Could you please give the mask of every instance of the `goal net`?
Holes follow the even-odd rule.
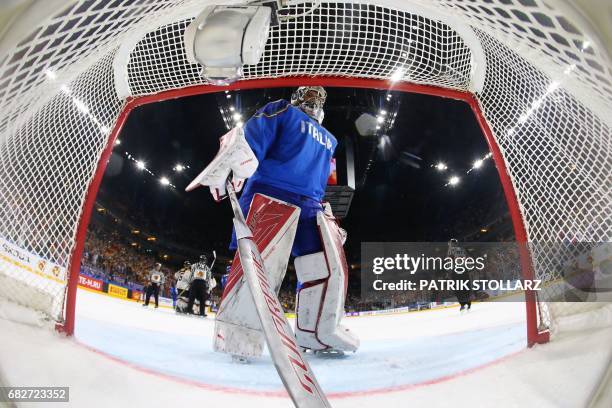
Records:
[[[611,155],[612,69],[608,55],[586,19],[562,0],[471,0],[291,1],[282,10],[284,16],[278,26],[272,27],[264,55],[258,65],[245,66],[243,80],[231,86],[235,89],[258,86],[297,85],[306,80],[316,84],[388,88],[435,94],[470,101],[489,133],[498,169],[507,182],[507,195],[519,241],[534,243],[557,242],[571,235],[587,242],[610,242],[612,211],[610,193]],[[72,332],[75,291],[86,228],[98,186],[115,139],[130,109],[139,103],[223,89],[209,85],[199,74],[201,67],[187,63],[182,38],[185,28],[209,1],[165,0],[66,1],[64,7],[49,9],[46,1],[34,4],[14,17],[1,39],[0,124],[0,296],[41,311]],[[538,333],[554,326],[558,317],[584,310],[585,304],[559,303],[550,307],[530,296],[527,307],[530,342],[537,341]],[[528,264],[534,275],[548,282],[547,291],[556,291],[562,273],[557,259],[536,245],[530,247]]]

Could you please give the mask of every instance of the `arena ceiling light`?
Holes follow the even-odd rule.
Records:
[[[440,171],[444,171],[448,168],[446,164],[442,162],[438,162],[435,166],[436,170]]]
[[[73,102],[79,111],[80,111],[85,114],[87,114],[89,113],[89,109],[84,102],[76,98],[72,98]]]
[[[57,75],[54,71],[50,69],[46,69],[45,72],[45,73],[50,80],[55,80],[57,79]]]
[[[457,176],[453,176],[449,178],[448,185],[453,186],[455,186],[459,184],[460,180],[461,179]]]
[[[262,56],[269,34],[269,30],[272,17],[273,7],[260,5],[234,6],[217,6],[213,5],[205,8],[202,12],[187,28],[184,35],[184,40],[187,59],[190,63],[203,65],[202,76],[212,83],[218,85],[227,85],[239,79],[242,75],[243,65],[256,65]],[[228,93],[226,98],[232,97]]]
[[[405,69],[402,67],[398,67],[391,76],[390,78],[391,82],[395,82],[399,81],[403,78],[405,73]]]

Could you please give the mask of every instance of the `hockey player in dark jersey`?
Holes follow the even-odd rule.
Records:
[[[460,305],[460,313],[471,311],[471,290],[467,289],[457,289],[455,294]],[[468,256],[465,249],[458,245],[458,240],[453,238],[449,242],[447,256],[454,258],[464,258]],[[458,282],[462,282],[468,286],[470,283],[470,275],[468,269],[462,273],[460,275],[453,271],[451,278]]]
[[[165,281],[165,276],[161,269],[161,263],[156,263],[154,268],[149,271],[148,280],[148,284],[146,292],[145,302],[142,307],[148,307],[151,295],[153,295],[155,300],[155,308],[158,308],[159,304],[159,295],[161,287]]]
[[[355,351],[360,343],[353,333],[339,323],[343,315],[348,275],[348,270],[342,246],[346,236],[331,213],[331,207],[322,202],[330,170],[330,163],[337,145],[337,139],[321,125],[326,92],[322,87],[308,86],[297,88],[290,101],[282,100],[269,103],[255,113],[242,128],[235,128],[222,137],[220,151],[203,172],[187,187],[188,191],[200,185],[209,186],[214,198],[219,201],[226,195],[225,182],[231,172],[234,189],[240,191],[245,178],[249,179],[240,198],[241,208],[253,230],[254,239],[261,243],[262,254],[271,285],[278,291],[286,270],[289,254],[293,255],[298,280],[302,283],[297,294],[297,315],[296,336],[298,345],[307,350],[336,352]],[[246,357],[261,356],[264,341],[259,321],[247,288],[243,283],[239,259],[235,257],[216,318],[214,350]],[[229,249],[237,249],[234,234]],[[281,219],[280,213],[289,215]]]
[[[189,299],[187,307],[187,313],[193,314],[193,306],[196,299],[199,301],[199,312],[200,316],[205,317],[207,316],[205,312],[206,308],[206,300],[208,292],[208,283],[211,278],[211,271],[207,263],[207,258],[204,254],[200,256],[200,261],[191,267],[191,277],[192,277],[189,294]]]

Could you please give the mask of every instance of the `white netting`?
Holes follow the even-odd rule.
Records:
[[[556,242],[565,234],[574,233],[591,242],[609,241],[612,215],[610,191],[610,135],[612,96],[612,68],[607,56],[579,18],[572,13],[539,0],[506,0],[492,3],[486,0],[398,0],[317,2],[318,7],[292,0],[284,12],[294,17],[273,28],[260,64],[245,67],[245,79],[320,75],[397,80],[474,92],[505,160],[519,203],[530,242]],[[0,295],[37,308],[61,321],[68,262],[75,244],[76,230],[87,190],[104,146],[128,96],[135,97],[205,83],[199,75],[200,68],[186,62],[182,41],[183,30],[207,1],[124,0],[120,1],[81,1],[31,24],[0,59],[0,110],[0,238],[3,246],[0,261]],[[532,249],[536,274],[552,282],[561,277],[557,262],[547,251]],[[543,308],[545,324],[555,319],[548,309]],[[563,314],[571,313],[573,307],[565,304]]]
[[[265,52],[260,63],[254,66],[245,66],[244,79],[271,78],[295,75],[322,75],[386,79],[399,72],[399,78],[415,83],[433,84],[453,89],[468,90],[471,77],[471,52],[460,37],[447,25],[413,14],[379,6],[362,4],[332,3],[319,8],[303,18],[292,20],[272,28]],[[204,83],[200,74],[201,67],[187,63],[182,40],[183,31],[193,18],[189,18],[152,30],[136,46],[131,53],[128,65],[128,82],[131,95],[143,95],[155,93],[171,88],[177,88]],[[292,13],[301,14],[309,7],[301,5],[292,9]]]

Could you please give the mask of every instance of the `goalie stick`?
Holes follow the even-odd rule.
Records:
[[[275,292],[269,284],[268,279],[260,253],[252,239],[252,233],[245,220],[232,184],[229,178],[226,184],[227,191],[234,214],[234,224],[238,246],[238,252],[243,271],[259,317],[268,348],[277,371],[294,404],[298,408],[332,408],[295,340],[295,336]]]
[[[212,252],[213,255],[213,259],[210,266],[209,265],[209,269],[211,270],[212,273],[212,269],[215,263],[216,259],[216,252],[214,249]]]

